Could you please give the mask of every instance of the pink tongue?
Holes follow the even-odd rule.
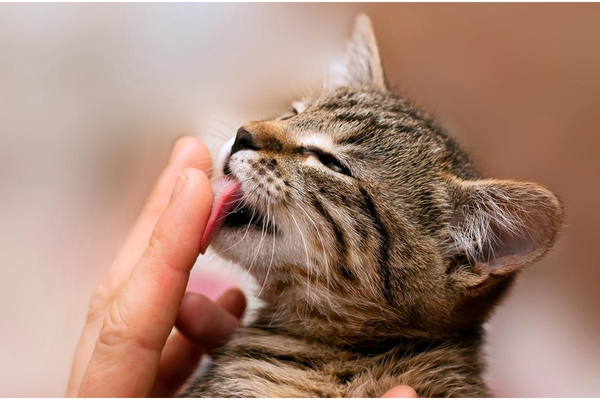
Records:
[[[200,251],[203,255],[215,235],[221,227],[229,213],[233,211],[240,203],[242,196],[241,185],[238,181],[227,176],[222,176],[212,181],[214,196],[213,206],[200,245]]]

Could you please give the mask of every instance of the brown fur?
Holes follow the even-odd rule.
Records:
[[[562,214],[559,202],[549,191],[535,184],[504,180],[480,179],[465,153],[412,103],[387,91],[376,44],[367,18],[360,16],[347,59],[348,74],[319,96],[304,100],[301,112],[277,120],[246,123],[238,133],[226,170],[242,182],[245,208],[261,219],[258,225],[223,227],[212,246],[220,255],[247,268],[262,286],[259,296],[265,303],[253,321],[239,330],[215,356],[209,371],[191,384],[185,396],[294,397],[376,397],[398,384],[412,385],[420,396],[490,396],[481,376],[484,368],[482,357],[483,323],[510,287],[519,271],[544,255],[557,239]]]

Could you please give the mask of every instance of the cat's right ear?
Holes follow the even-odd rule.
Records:
[[[453,202],[453,214],[449,223],[446,253],[450,262],[449,273],[453,274],[454,282],[465,289],[484,289],[494,282],[516,275],[522,268],[535,261],[545,254],[556,241],[562,222],[562,207],[557,198],[548,190],[536,184],[509,180],[487,180],[465,181],[453,178],[450,183],[452,189],[450,194]]]
[[[383,90],[387,89],[381,58],[374,31],[370,18],[363,13],[356,18],[356,20],[352,37],[348,45],[344,62],[342,66],[335,67],[330,71],[330,75],[325,85],[326,89],[334,89],[347,86],[360,87],[368,86]]]

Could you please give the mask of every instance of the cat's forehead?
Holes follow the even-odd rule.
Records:
[[[381,107],[385,107],[388,99],[385,95],[377,91],[355,90],[345,88],[337,90],[323,93],[319,97],[309,98],[295,104],[305,111],[309,111],[312,113],[319,113],[325,116],[333,114],[338,114],[346,112],[351,112],[366,111],[370,110],[375,111]]]
[[[419,118],[410,112],[414,109],[406,100],[394,97],[376,90],[343,89],[324,93],[320,96],[293,103],[294,110],[299,114],[289,120],[289,126],[295,137],[330,145],[361,144],[366,137],[385,135],[397,130],[401,122],[405,124],[410,121],[420,124]]]
[[[292,103],[294,110],[298,115],[290,121],[290,126],[299,130],[296,134],[306,135],[312,140],[319,140],[326,141],[323,136],[331,137],[335,141],[336,136],[342,136],[347,135],[348,131],[355,130],[369,122],[368,119],[378,118],[385,98],[377,93],[354,91],[345,89],[325,93],[318,97],[306,98],[301,101],[296,101]]]

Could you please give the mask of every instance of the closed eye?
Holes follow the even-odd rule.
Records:
[[[351,171],[346,167],[336,158],[332,155],[321,150],[316,148],[310,148],[306,149],[303,149],[303,153],[308,156],[312,156],[316,158],[325,166],[334,172],[346,175],[352,177]]]
[[[281,121],[289,119],[299,114],[297,109],[294,107],[293,107],[291,112],[283,115],[284,116],[279,117],[278,120]]]

